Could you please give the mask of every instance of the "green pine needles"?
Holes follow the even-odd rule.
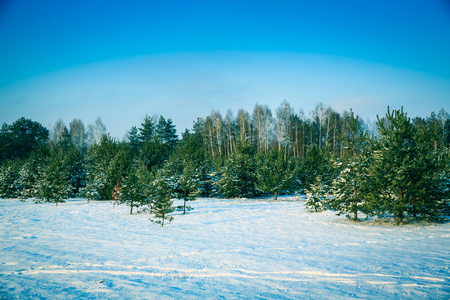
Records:
[[[162,176],[158,176],[154,181],[154,185],[155,187],[153,193],[153,212],[155,220],[151,219],[151,221],[164,227],[164,224],[173,220],[173,216],[170,215],[175,209],[173,205],[172,195],[170,185],[167,178]]]
[[[414,124],[402,109],[390,112],[389,107],[386,116],[378,119],[377,125],[379,130],[377,138],[369,138],[367,134],[363,133],[356,117],[352,113],[347,119],[349,133],[343,141],[347,146],[348,155],[341,157],[340,161],[335,163],[335,169],[339,170],[339,174],[333,181],[329,188],[323,185],[318,179],[307,192],[307,208],[317,211],[327,208],[335,211],[339,214],[343,214],[355,221],[359,220],[358,213],[363,213],[366,217],[375,216],[381,219],[394,218],[397,224],[403,223],[406,219],[439,222],[444,221],[448,215],[450,191],[448,148],[442,152],[437,150],[434,144],[429,142],[433,137],[434,132],[433,128],[424,124]]]
[[[268,197],[278,201],[280,195],[307,194],[305,207],[312,211],[332,210],[355,221],[368,219],[394,220],[397,224],[418,220],[433,222],[450,221],[450,115],[443,109],[426,117],[409,118],[403,109],[389,110],[375,122],[364,122],[352,111],[339,113],[320,103],[310,114],[298,113],[287,101],[283,101],[273,114],[268,106],[256,104],[252,114],[240,108],[235,115],[229,110],[224,117],[216,109],[204,118],[197,118],[191,130],[187,129],[179,136],[171,119],[160,116],[145,116],[137,126],[133,126],[121,141],[110,136],[100,118],[86,127],[81,120],[75,119],[67,126],[59,119],[49,131],[39,123],[23,118],[11,124],[4,123],[0,130],[0,198],[31,199],[36,202],[60,203],[71,197],[84,197],[90,201],[113,200],[129,206],[129,214],[150,213],[153,221],[162,226],[173,220],[174,208],[186,215],[192,208],[189,204],[198,197],[245,198]]]

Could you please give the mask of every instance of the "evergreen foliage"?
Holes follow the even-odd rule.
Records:
[[[317,177],[321,177],[321,181],[332,182],[332,176],[331,174],[332,170],[332,166],[329,158],[324,151],[320,150],[318,146],[313,146],[306,152],[306,157],[298,162],[301,172],[299,175],[302,189],[308,189],[310,185],[315,183]]]
[[[274,149],[273,150],[264,155],[260,155],[257,168],[257,181],[256,185],[259,190],[265,193],[272,194],[274,195],[274,200],[277,200],[278,193],[288,192],[294,189],[294,179],[295,173],[291,164],[285,161],[284,154],[282,151]]]
[[[19,164],[14,161],[5,161],[0,167],[0,198],[14,198],[18,197],[18,185],[17,187],[19,172]]]
[[[22,199],[37,198],[39,195],[39,187],[38,183],[40,176],[40,168],[42,164],[43,166],[42,158],[34,153],[29,158],[25,160],[21,166],[18,176],[17,183],[20,189],[20,198]]]
[[[58,153],[55,153],[47,159],[38,180],[39,191],[38,196],[38,203],[41,199],[46,202],[52,202],[56,204],[63,202],[68,197],[69,185],[67,181],[67,171],[64,167],[62,156]]]
[[[379,138],[373,153],[374,159],[369,171],[374,181],[374,187],[371,200],[371,214],[375,214],[381,217],[394,216],[399,224],[403,221],[405,217],[419,218],[437,221],[442,218],[442,201],[446,196],[445,179],[441,179],[443,166],[439,164],[438,155],[431,146],[430,140],[432,128],[415,127],[411,121],[403,111],[404,109],[391,111],[388,109],[387,115],[383,118],[378,118]]]
[[[220,178],[217,183],[220,195],[225,198],[231,198],[246,197],[251,198],[258,195],[255,184],[256,184],[256,165],[253,158],[250,147],[244,143],[242,144],[238,144],[236,148],[236,152],[230,155],[226,160],[220,172],[221,174]]]
[[[128,139],[132,154],[133,154],[133,156],[137,155],[138,151],[139,151],[140,143],[138,132],[138,129],[134,126],[129,130],[128,135]]]
[[[40,146],[46,142],[49,135],[49,131],[39,123],[22,117],[10,125],[4,123],[0,132],[0,147],[1,153],[0,162],[2,159],[23,158],[28,157],[32,151],[37,150]]]
[[[160,141],[166,146],[168,153],[170,153],[174,150],[178,140],[176,133],[175,125],[172,124],[172,120],[170,118],[167,120],[162,116],[160,116],[160,118],[158,122],[156,127],[156,131]]]
[[[123,181],[123,185],[121,189],[119,198],[121,203],[126,203],[130,208],[130,214],[134,213],[133,212],[133,207],[138,208],[144,206],[149,206],[152,210],[152,198],[153,180],[152,175],[147,169],[145,165],[141,162],[136,162],[138,163],[134,164],[127,174]]]
[[[139,130],[139,140],[141,144],[150,143],[153,139],[156,133],[156,124],[155,117],[150,117],[146,115],[143,122],[140,127]]]
[[[341,214],[345,214],[349,218],[351,214],[354,221],[358,221],[358,212],[364,210],[365,200],[365,196],[370,188],[368,185],[370,181],[368,177],[368,158],[363,151],[368,139],[367,134],[363,133],[358,117],[352,112],[347,118],[347,122],[349,134],[345,137],[342,137],[343,142],[346,146],[346,148],[350,157],[337,164],[337,169],[341,169],[340,174],[334,179],[332,184],[333,196],[329,202],[329,207]]]
[[[115,199],[132,202],[131,209],[143,207],[154,208],[153,201],[169,201],[173,197],[184,200],[183,211],[187,201],[193,200],[197,195],[205,197],[217,196],[230,198],[266,195],[306,191],[308,195],[307,207],[313,210],[332,209],[357,221],[361,215],[394,218],[399,223],[407,220],[444,221],[450,216],[449,196],[450,190],[449,166],[450,116],[443,109],[427,118],[409,119],[402,110],[390,111],[375,124],[366,124],[351,112],[339,113],[319,103],[307,118],[301,110],[298,115],[288,102],[284,101],[273,116],[268,106],[256,105],[252,115],[240,108],[235,116],[229,110],[224,118],[220,112],[213,110],[210,115],[196,120],[191,131],[185,129],[179,142],[172,120],[162,116],[145,118],[140,126],[131,128],[125,141],[118,142],[106,134],[106,128],[99,117],[85,130],[82,120],[74,119],[67,128],[62,120],[57,121],[50,131],[38,123],[24,118],[19,119],[11,125],[4,123],[0,131],[0,197],[16,198],[58,202],[68,197],[80,196],[98,200]],[[161,186],[166,188],[164,197]],[[163,216],[170,217],[170,211]]]
[[[183,214],[187,213],[186,212],[186,201],[194,201],[199,194],[198,173],[194,166],[191,162],[183,161],[179,163],[182,167],[182,171],[177,174],[175,174],[173,184],[174,197],[183,200]]]
[[[172,222],[173,218],[170,213],[174,212],[175,208],[173,207],[173,203],[171,189],[170,184],[168,179],[159,172],[153,182],[154,187],[152,191],[153,205],[153,210],[154,216],[157,220],[150,220],[155,223],[160,224],[162,228],[167,222]]]
[[[328,209],[328,204],[331,198],[330,193],[330,187],[323,182],[320,177],[317,177],[314,183],[310,185],[309,189],[306,189],[307,200],[305,203],[305,207],[310,210],[314,210],[316,212],[323,211]]]

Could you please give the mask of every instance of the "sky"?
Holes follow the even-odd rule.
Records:
[[[348,0],[337,1],[243,0],[201,0],[179,1],[172,0],[120,1],[0,0],[0,122],[10,124],[23,116],[50,128],[61,118],[67,125],[75,118],[82,119],[86,126],[100,116],[113,138],[122,139],[132,126],[139,126],[146,115],[162,115],[173,120],[179,133],[192,127],[194,119],[208,116],[213,109],[225,115],[228,109],[235,113],[240,107],[251,113],[256,103],[268,105],[273,111],[286,99],[298,114],[302,110],[307,117],[319,102],[340,112],[352,109],[364,119],[375,120],[377,114],[384,115],[388,106],[397,109],[403,106],[408,115],[425,117],[443,108],[450,113],[450,2],[446,0],[402,0],[380,1]]]

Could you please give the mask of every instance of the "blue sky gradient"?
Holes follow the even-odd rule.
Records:
[[[208,115],[212,108],[226,114],[227,109],[243,108],[251,111],[256,103],[267,104],[274,109],[285,99],[298,111],[302,109],[307,114],[320,101],[340,112],[351,108],[365,119],[375,119],[376,114],[384,114],[387,105],[396,108],[403,105],[410,116],[426,116],[442,107],[450,111],[450,5],[446,0],[412,1],[364,1],[358,0],[328,1],[291,1],[287,0],[233,1],[55,1],[8,0],[0,2],[0,122],[11,123],[22,116],[41,122],[45,126],[51,126],[61,117],[67,124],[74,118],[81,118],[87,126],[99,115],[113,136],[121,139],[131,126],[139,125],[145,115],[161,114],[167,118],[172,118],[179,132],[191,126],[194,119]]]

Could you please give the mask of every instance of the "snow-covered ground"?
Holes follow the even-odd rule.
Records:
[[[129,215],[129,207],[115,206],[110,202],[87,202],[81,198],[61,204],[35,204],[30,201],[23,203],[17,200],[0,200],[0,299],[218,299],[222,298],[271,299],[450,299],[450,224],[413,224],[401,226],[375,222],[353,223],[330,212],[310,213],[305,210],[303,202],[292,198],[283,198],[276,202],[264,200],[233,200],[201,199],[189,204],[195,209],[184,216],[176,211],[174,221],[163,228],[149,221],[149,214]]]

